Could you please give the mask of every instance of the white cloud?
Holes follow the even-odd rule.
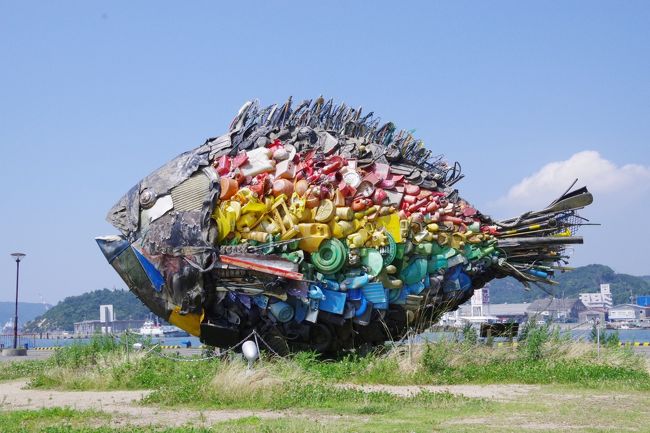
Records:
[[[510,188],[507,194],[499,199],[495,204],[500,207],[523,209],[535,209],[545,206],[568,188],[574,180],[578,178],[577,186],[586,185],[596,198],[602,198],[606,195],[616,194],[619,199],[635,197],[650,190],[650,167],[637,164],[628,164],[619,166],[604,158],[596,151],[591,151],[578,152],[566,160],[549,163],[530,176],[525,178]]]
[[[512,186],[505,195],[487,206],[489,212],[498,219],[512,217],[529,210],[538,210],[544,207],[566,190],[575,178],[579,178],[577,186],[587,186],[594,196],[594,203],[580,213],[585,217],[603,226],[582,228],[578,235],[585,237],[585,245],[577,247],[574,257],[574,264],[601,263],[612,267],[619,272],[625,272],[637,275],[646,275],[650,273],[646,252],[647,246],[650,242],[650,230],[635,230],[633,239],[622,236],[623,228],[631,227],[635,224],[643,225],[645,216],[650,213],[650,167],[637,164],[618,165],[604,158],[597,151],[584,151],[575,154],[566,160],[548,163],[531,175]]]

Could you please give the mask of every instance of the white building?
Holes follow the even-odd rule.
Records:
[[[483,288],[475,290],[470,300],[471,310],[471,316],[485,316],[489,315],[489,286],[484,286]]]
[[[499,322],[513,322],[522,323],[527,320],[527,309],[530,304],[528,303],[517,303],[507,304],[490,304],[490,314],[497,317]]]
[[[609,311],[609,321],[614,322],[638,322],[646,319],[646,308],[637,305],[631,304],[622,304],[611,308]]]
[[[579,298],[586,307],[590,309],[593,308],[602,308],[607,310],[613,307],[613,301],[609,284],[600,284],[600,292],[596,293],[580,293]]]
[[[112,303],[107,305],[100,305],[100,313],[101,333],[104,334],[111,334],[113,331],[112,326],[115,319]]]
[[[460,327],[468,323],[480,324],[481,323],[495,323],[499,318],[490,314],[489,291],[489,286],[475,290],[469,302],[462,304],[454,311],[444,313],[439,323],[443,325]]]

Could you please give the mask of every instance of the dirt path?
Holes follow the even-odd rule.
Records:
[[[385,392],[403,397],[415,395],[422,391],[436,393],[447,392],[456,395],[460,395],[471,398],[481,398],[502,401],[510,401],[518,399],[540,389],[540,386],[530,385],[511,384],[479,385],[429,385],[415,386],[373,385],[365,385],[345,384],[341,387],[352,389],[357,389],[366,392]]]
[[[150,392],[148,391],[60,391],[25,389],[26,380],[0,383],[0,409],[18,410],[23,409],[36,409],[56,407],[68,407],[80,410],[86,410],[91,409],[105,412],[114,415],[114,424],[127,424],[144,425],[155,424],[167,426],[181,426],[185,424],[200,425],[210,425],[217,422],[252,416],[263,418],[278,418],[286,415],[282,412],[246,410],[203,410],[175,409],[171,410],[139,405],[137,403]]]
[[[341,416],[305,411],[300,413],[283,411],[247,410],[230,409],[220,410],[164,409],[152,406],[144,406],[137,404],[151,391],[66,391],[26,389],[27,380],[0,383],[0,410],[38,409],[56,407],[68,407],[79,410],[86,410],[90,409],[104,412],[112,415],[111,425],[142,425],[181,426],[185,425],[208,426],[218,422],[253,416],[268,419],[285,417],[304,416],[314,419],[336,418]],[[461,385],[439,386],[406,386],[342,384],[337,386],[369,392],[385,392],[400,396],[415,395],[421,391],[436,392],[446,392],[472,398],[481,398],[502,401],[509,401],[524,397],[540,389],[540,386],[524,385]]]

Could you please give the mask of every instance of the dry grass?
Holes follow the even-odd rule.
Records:
[[[54,366],[46,369],[39,375],[32,379],[32,386],[39,386],[48,385],[57,388],[62,388],[76,390],[85,390],[89,389],[104,390],[115,388],[116,376],[112,373],[117,370],[124,369],[129,365],[140,362],[146,355],[142,352],[136,353],[132,353],[128,355],[121,351],[99,353],[95,360],[95,363],[86,365],[81,368],[74,366]]]
[[[569,341],[548,341],[542,347],[543,358],[559,361],[566,360],[581,360],[593,363],[617,367],[638,367],[640,361],[644,361],[650,369],[650,358],[642,358],[634,355],[631,350],[624,348],[601,348],[600,355],[592,343]],[[503,346],[467,345],[451,343],[437,343],[444,346],[447,362],[450,367],[459,367],[471,363],[475,365],[487,365],[497,362],[505,362],[517,360],[521,355],[517,346]],[[425,350],[425,345],[412,345],[411,347],[405,346],[396,347],[383,356],[385,360],[392,360],[398,366],[400,373],[409,374],[417,372],[422,365],[422,360]]]
[[[235,401],[247,400],[253,397],[264,399],[272,399],[274,393],[279,392],[292,378],[278,374],[277,367],[274,368],[270,365],[256,366],[254,370],[249,370],[243,362],[233,361],[223,363],[221,367],[210,383],[211,392],[220,395],[223,399]]]
[[[634,354],[632,350],[628,348],[614,347],[602,347],[599,354],[593,343],[579,342],[572,341],[570,342],[547,342],[544,347],[544,356],[551,359],[564,360],[581,360],[599,365],[605,365],[613,367],[634,368],[642,368],[642,364],[648,360]]]

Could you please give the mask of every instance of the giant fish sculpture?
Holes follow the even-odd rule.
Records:
[[[122,235],[96,238],[105,257],[129,287],[157,316],[191,333],[210,346],[233,347],[254,330],[279,354],[293,350],[340,351],[401,338],[409,330],[421,331],[433,324],[443,313],[457,308],[490,280],[510,276],[526,284],[553,284],[552,276],[566,261],[565,245],[583,242],[572,233],[584,221],[576,212],[593,201],[586,187],[566,192],[545,209],[498,222],[479,212],[453,188],[462,177],[459,163],[449,165],[406,131],[397,131],[392,122],[382,124],[373,114],[319,98],[292,107],[291,98],[284,104],[261,108],[257,102],[247,102],[235,117],[227,133],[173,159],[138,183],[110,210],[107,219]]]

